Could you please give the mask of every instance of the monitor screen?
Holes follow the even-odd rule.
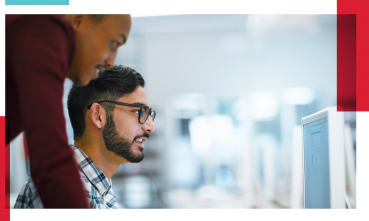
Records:
[[[303,130],[304,148],[304,152],[305,194],[305,208],[330,208],[330,191],[329,168],[329,159],[328,136],[328,125],[327,118],[324,118],[305,125],[304,124]]]

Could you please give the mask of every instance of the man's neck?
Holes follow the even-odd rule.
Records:
[[[108,150],[103,142],[90,139],[83,139],[83,138],[79,140],[74,142],[74,146],[75,145],[81,149],[89,158],[91,158],[94,163],[101,169],[105,176],[109,179],[115,174],[120,164],[124,163],[126,162],[121,162],[122,160],[112,152]],[[85,140],[89,140],[93,142],[90,142]]]

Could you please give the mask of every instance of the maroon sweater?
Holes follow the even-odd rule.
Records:
[[[62,98],[64,81],[68,75],[75,50],[75,35],[74,30],[70,23],[61,15],[6,15],[6,115],[10,121],[8,131],[10,140],[6,140],[7,144],[21,132],[25,130],[28,147],[31,175],[45,208],[88,208],[87,200],[76,163],[73,156],[73,151],[68,145],[68,141],[66,133],[66,124],[63,112]]]

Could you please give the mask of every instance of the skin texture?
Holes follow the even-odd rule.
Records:
[[[87,112],[86,117],[86,128],[83,137],[79,140],[75,142],[75,145],[81,148],[94,162],[104,173],[109,180],[113,176],[121,164],[129,163],[130,161],[123,157],[107,149],[103,136],[103,131],[107,123],[107,117],[106,112],[100,104],[94,103]],[[113,112],[113,118],[118,136],[125,139],[129,143],[131,144],[130,149],[132,154],[139,158],[143,154],[141,144],[136,141],[134,141],[137,136],[141,136],[146,133],[151,135],[155,130],[155,126],[150,116],[144,124],[140,124],[138,121],[138,115],[136,111],[140,109],[138,108],[118,105],[117,104]],[[150,107],[145,91],[141,86],[138,86],[135,91],[120,98],[117,101],[128,103],[135,103],[137,102],[142,103]]]
[[[98,72],[102,72],[106,67],[110,68],[113,67],[117,53],[117,49],[125,43],[128,37],[131,27],[131,15],[121,15],[106,15],[100,22],[95,22],[91,16],[87,15],[65,15],[65,17],[73,26],[76,32],[76,52],[72,64],[71,71],[69,77],[71,80],[83,86],[88,84],[92,79],[96,79],[98,75]]]

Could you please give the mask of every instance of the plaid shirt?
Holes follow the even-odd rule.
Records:
[[[97,166],[81,149],[74,145],[73,144],[73,148],[75,152],[75,158],[79,166],[80,172],[81,177],[85,187],[88,199],[90,203],[90,208],[101,209],[117,209],[118,205],[113,191],[111,182]],[[31,178],[31,176],[22,188],[17,198],[14,208],[44,208],[35,186]]]

